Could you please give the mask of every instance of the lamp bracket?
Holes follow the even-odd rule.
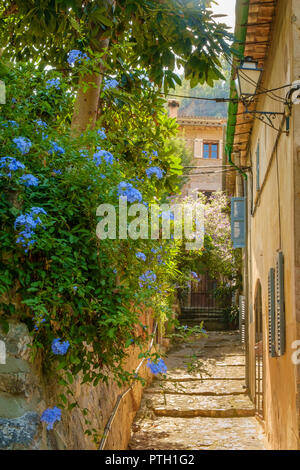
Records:
[[[269,126],[275,130],[278,130],[276,126],[275,125],[274,120],[279,116],[286,116],[287,120],[288,120],[289,115],[286,111],[284,112],[276,112],[260,111],[254,110],[256,111],[249,111],[248,108],[247,103],[244,102],[245,108],[245,114],[250,114],[254,115],[254,117],[258,119],[265,124]],[[287,126],[287,130],[283,132],[285,132],[288,134],[289,130],[288,129],[288,124]]]

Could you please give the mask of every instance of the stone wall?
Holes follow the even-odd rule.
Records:
[[[47,431],[45,423],[40,423],[40,416],[46,408],[54,406],[58,403],[58,396],[62,391],[58,385],[55,374],[43,371],[41,360],[37,357],[32,364],[30,357],[30,346],[31,340],[26,325],[18,322],[11,322],[9,332],[5,335],[0,329],[0,340],[4,342],[6,347],[6,364],[0,364],[0,449],[16,450],[20,449],[47,450],[96,450],[105,426],[115,405],[118,396],[123,390],[112,379],[107,385],[102,383],[95,387],[91,385],[81,385],[79,378],[72,386],[72,390],[81,407],[89,410],[87,417],[91,423],[87,428],[82,412],[76,408],[70,412],[62,411],[62,420],[54,425],[54,429]],[[130,437],[130,428],[136,412],[139,409],[143,388],[138,382],[121,403],[108,437],[105,449],[114,450],[126,450]],[[126,370],[133,371],[142,360],[137,358],[141,350],[137,347],[131,346],[125,366]],[[145,362],[138,374],[150,383],[152,376]],[[96,428],[98,435],[97,445],[84,431],[88,428]],[[143,319],[144,324],[148,324],[150,331],[153,325],[151,313],[147,312]]]

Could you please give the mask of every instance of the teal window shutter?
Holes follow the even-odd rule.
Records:
[[[284,262],[283,253],[280,251],[277,256],[276,267],[276,305],[276,350],[277,356],[282,356],[285,352],[285,338],[286,334],[285,329],[285,312],[284,289]]]
[[[245,248],[246,236],[246,225],[245,221],[246,213],[246,199],[243,197],[235,198],[237,197],[231,199],[231,236],[234,248]]]
[[[270,357],[276,357],[276,351],[275,332],[275,328],[276,324],[275,319],[275,269],[271,268],[269,272],[268,281],[268,311],[269,333],[269,353]]]
[[[256,155],[256,190],[259,191],[260,189],[260,147],[258,142],[257,146]]]

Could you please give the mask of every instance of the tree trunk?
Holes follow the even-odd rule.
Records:
[[[72,118],[71,128],[73,135],[78,135],[85,131],[89,127],[93,128],[96,122],[99,102],[100,89],[103,78],[102,71],[103,73],[103,67],[99,65],[99,73],[88,74],[80,78],[78,92],[74,107],[74,110]],[[109,39],[100,41],[99,51],[103,50],[109,46]],[[85,92],[84,91],[84,84],[89,84]]]

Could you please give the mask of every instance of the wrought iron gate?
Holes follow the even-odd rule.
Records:
[[[203,275],[197,281],[193,281],[191,285],[191,292],[190,305],[191,307],[208,308],[216,308],[216,293],[215,293],[217,285],[217,281],[209,279],[208,275]]]

